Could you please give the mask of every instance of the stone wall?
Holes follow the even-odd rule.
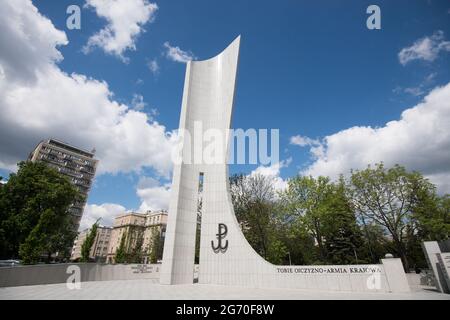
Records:
[[[78,264],[63,264],[43,265],[21,266],[0,268],[0,287],[7,287],[32,285],[63,283],[68,281],[69,277],[75,277],[79,270],[80,282],[93,281],[124,280],[143,279],[154,279],[159,282],[160,264],[149,265],[127,264],[92,264],[94,263]]]

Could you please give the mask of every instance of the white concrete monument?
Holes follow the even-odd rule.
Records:
[[[442,252],[439,243],[436,241],[425,241],[422,245],[423,250],[429,267],[432,271],[435,279],[435,283],[436,287],[440,292],[445,293],[450,293],[450,252]]]
[[[175,164],[160,282],[162,284],[184,284],[193,283],[197,212],[199,196],[199,181],[202,181],[202,209],[199,270],[198,275],[199,283],[210,284],[258,287],[282,287],[323,290],[385,292],[408,292],[409,288],[406,277],[399,259],[383,259],[382,264],[372,265],[275,266],[263,259],[249,244],[241,231],[233,209],[229,188],[227,159],[229,143],[229,137],[226,133],[231,123],[240,41],[239,36],[220,54],[208,60],[188,62],[185,79],[180,122],[180,129],[191,133],[189,138],[183,138],[182,162]],[[204,151],[193,148],[185,148],[185,144],[191,146],[203,145],[198,139],[205,139],[202,134],[194,134],[195,130],[205,131],[214,128],[225,136],[225,152],[221,155],[221,161],[213,164],[192,160]]]

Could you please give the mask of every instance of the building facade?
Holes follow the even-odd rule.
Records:
[[[33,162],[40,161],[45,163],[54,168],[63,175],[67,176],[80,193],[82,197],[76,200],[71,206],[69,210],[73,218],[73,228],[77,232],[87,200],[88,195],[93,181],[98,163],[98,160],[94,159],[95,150],[90,152],[60,141],[53,139],[49,139],[40,142],[30,154],[28,160]]]
[[[150,211],[146,213],[129,213],[116,217],[113,226],[111,234],[111,239],[108,246],[106,262],[109,263],[116,263],[116,254],[123,240],[125,252],[129,253],[138,251],[139,259],[138,263],[149,263],[151,253],[155,240],[155,236],[159,237],[158,241],[161,246],[164,241],[167,222],[167,211],[163,210],[154,212]]]
[[[94,242],[91,248],[89,258],[97,262],[105,262],[106,260],[111,234],[113,229],[114,228],[110,227],[98,226],[96,236]],[[90,229],[86,229],[78,234],[77,238],[75,239],[73,249],[72,247],[71,261],[78,261],[81,257],[81,248],[86,238],[90,232]]]

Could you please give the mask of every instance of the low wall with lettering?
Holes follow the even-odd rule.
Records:
[[[365,292],[384,293],[391,292],[395,293],[410,292],[409,284],[400,259],[395,258],[381,259],[381,264],[365,265],[314,265],[278,266],[267,263],[268,267],[262,270],[258,273],[254,273],[244,270],[240,272],[235,267],[233,272],[225,272],[219,273],[218,279],[216,284],[266,288],[283,288],[322,291]],[[200,265],[199,283],[208,284],[208,274],[202,274],[202,270]],[[223,271],[227,268],[232,266],[224,266]]]
[[[410,290],[400,259],[382,259],[382,264],[370,265],[333,265],[311,266],[275,266],[275,273],[260,276],[253,274],[247,274],[246,280],[252,280],[254,287],[270,287],[333,291],[372,292],[409,292]],[[161,264],[148,265],[128,264],[92,264],[64,264],[21,266],[0,268],[0,287],[7,287],[33,285],[62,283],[78,281],[77,276],[80,282],[93,281],[152,279],[159,283]],[[230,281],[235,280],[234,285],[238,286],[247,285],[237,272],[233,274],[222,274],[224,280]],[[194,278],[202,277],[197,264],[194,271]]]
[[[275,286],[301,289],[331,291],[364,292],[385,292],[389,291],[385,271],[382,265],[328,265],[306,266],[276,266],[277,275],[273,278],[276,282]]]
[[[160,264],[147,265],[129,264],[100,264],[86,263],[84,264],[64,264],[42,265],[20,266],[0,268],[0,287],[7,287],[44,284],[66,283],[71,276],[74,280],[78,275],[81,282],[92,281],[124,280],[143,279],[152,279],[159,280]]]

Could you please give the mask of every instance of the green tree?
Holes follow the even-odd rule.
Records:
[[[328,252],[327,263],[340,264],[351,264],[365,262],[366,258],[360,248],[363,244],[362,234],[351,205],[350,199],[347,199],[345,182],[342,176],[339,181],[332,185],[332,190],[326,200],[326,213],[323,214],[324,235],[326,251]]]
[[[130,230],[129,234],[131,235],[128,246],[129,249],[126,256],[126,262],[129,263],[141,263],[143,254],[144,231],[141,227],[130,226]]]
[[[294,262],[304,264],[330,263],[339,264],[355,263],[366,260],[361,248],[363,241],[361,232],[349,198],[347,196],[345,180],[342,176],[335,184],[326,177],[315,177],[297,176],[288,181],[288,187],[280,194],[285,213],[286,234],[300,238],[295,245],[304,247],[300,251],[290,245],[289,252],[294,251]]]
[[[318,254],[314,238],[308,230],[297,220],[291,221],[287,219],[284,222],[279,235],[286,249],[286,254],[281,264],[305,265],[314,264],[318,259]]]
[[[72,229],[72,218],[68,210],[70,206],[79,194],[75,188],[66,177],[60,174],[54,169],[43,163],[20,162],[17,174],[11,174],[9,180],[0,189],[0,257],[4,259],[20,256],[26,263],[38,262],[40,255],[45,254],[49,257],[54,253],[66,254],[76,235],[76,231]]]
[[[450,238],[450,195],[447,194],[441,197],[436,196],[434,197],[423,197],[417,206],[413,217],[418,225],[419,234],[422,239],[428,241],[441,241]]]
[[[95,240],[97,233],[98,225],[100,218],[92,225],[92,226],[81,247],[81,262],[89,262],[90,260],[90,252]]]
[[[450,198],[448,194],[441,197],[434,194],[426,194],[420,194],[415,201],[416,204],[410,219],[405,230],[406,249],[410,265],[415,268],[424,268],[428,266],[424,256],[422,246],[423,241],[441,241],[450,238]]]
[[[142,227],[138,226],[130,226],[122,235],[119,246],[116,251],[115,258],[115,263],[141,263],[143,254],[144,231]]]
[[[379,263],[380,259],[384,257],[387,252],[393,252],[392,247],[392,241],[385,237],[385,232],[383,227],[373,222],[367,223],[364,221],[360,226],[362,234],[362,240],[363,242],[358,252],[358,256],[361,257],[361,262],[374,263]]]
[[[127,236],[127,232],[124,232],[122,235],[119,246],[116,251],[115,258],[115,263],[126,263],[126,246]]]
[[[152,231],[151,245],[150,252],[150,263],[154,264],[158,262],[158,261],[162,256],[162,245],[161,232],[160,232],[158,227],[154,227]]]
[[[235,175],[230,178],[231,190],[231,196],[236,217],[247,240],[254,249],[264,258],[273,263],[279,263],[288,254],[285,245],[281,242],[278,230],[280,226],[280,220],[277,211],[277,207],[276,194],[273,185],[273,178],[257,174],[252,176]]]
[[[395,252],[402,260],[405,271],[409,271],[410,262],[408,258],[408,240],[412,239],[410,235],[417,233],[418,224],[414,218],[415,213],[419,211],[425,207],[430,208],[435,196],[435,187],[418,172],[408,172],[404,167],[397,165],[387,170],[381,162],[373,168],[369,166],[368,169],[352,171],[349,188],[350,188],[352,201],[356,211],[369,222],[372,222],[382,226],[387,233],[392,239],[393,248]]]
[[[327,177],[319,177],[316,179],[312,177],[296,176],[288,181],[288,188],[281,194],[285,209],[290,216],[289,220],[294,221],[297,226],[301,225],[313,236],[317,245],[319,262],[326,263],[327,259],[327,248],[325,244],[325,237],[327,216],[329,208],[328,200],[334,188]]]

